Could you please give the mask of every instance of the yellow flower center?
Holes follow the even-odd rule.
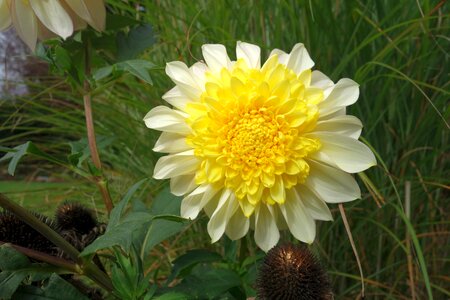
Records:
[[[316,139],[303,136],[314,129],[318,116],[317,104],[323,100],[323,90],[310,87],[311,70],[307,70],[298,75],[278,62],[277,55],[271,57],[261,69],[250,69],[244,60],[238,60],[230,70],[224,68],[218,73],[206,73],[205,91],[197,102],[189,103],[186,110],[189,115],[187,122],[191,127],[193,132],[186,140],[194,149],[194,153],[202,162],[196,174],[196,184],[211,184],[217,188],[227,188],[232,190],[238,198],[244,213],[247,217],[252,214],[256,205],[261,201],[268,204],[285,203],[285,190],[299,183],[303,183],[309,174],[309,165],[304,159],[320,148],[320,142]]]

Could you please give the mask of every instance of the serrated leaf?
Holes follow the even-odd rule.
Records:
[[[155,43],[154,33],[151,24],[143,24],[131,29],[127,34],[120,32],[118,33],[117,38],[118,59],[121,61],[135,58],[142,52],[151,46]]]

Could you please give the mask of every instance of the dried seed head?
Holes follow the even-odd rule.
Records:
[[[65,203],[57,208],[55,219],[57,223],[61,230],[73,230],[81,234],[87,234],[93,229],[97,226],[97,220],[92,211],[89,209],[78,203]]]
[[[333,299],[330,283],[326,273],[319,262],[306,246],[287,244],[281,246],[277,246],[271,249],[266,256],[259,270],[257,282],[257,299],[264,300],[282,299],[285,300],[329,300]]]
[[[8,211],[4,211],[0,213],[0,241],[10,243],[52,255],[56,254],[57,250],[55,245],[37,231],[12,213]],[[49,218],[39,214],[33,213],[40,220],[53,229],[57,230],[53,221]]]

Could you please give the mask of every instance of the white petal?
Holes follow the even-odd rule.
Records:
[[[186,194],[191,192],[198,186],[195,181],[195,176],[194,174],[190,174],[188,175],[184,175],[178,176],[171,178],[170,183],[170,187],[171,193],[177,196],[182,196]]]
[[[177,84],[182,92],[190,98],[193,99],[197,99],[200,95],[203,89],[199,86],[194,74],[192,72],[183,62],[175,61],[174,62],[170,62],[166,64],[166,68],[165,70],[167,75],[171,78],[173,82]]]
[[[153,129],[161,131],[165,131],[175,133],[183,134],[187,135],[187,134],[191,133],[191,129],[185,122],[186,117],[179,111],[173,110],[168,107],[164,106],[157,106],[147,113],[147,114],[143,119],[147,127]]]
[[[180,90],[179,86],[176,86],[170,90],[163,95],[162,98],[163,99],[170,104],[175,107],[183,111],[185,110],[186,106],[187,103],[192,102],[192,100]]]
[[[255,232],[254,236],[256,244],[264,251],[267,252],[276,245],[279,239],[280,235],[274,218],[271,212],[269,207],[265,204],[261,204],[256,207],[255,212]]]
[[[70,36],[73,32],[73,25],[72,21],[67,13],[61,5],[58,0],[29,0],[29,2],[39,20],[51,31],[55,33],[65,39]]]
[[[237,59],[243,58],[245,62],[246,62],[249,67],[249,68],[260,69],[261,65],[261,63],[260,48],[256,45],[251,44],[239,41],[237,43],[236,51]]]
[[[105,6],[103,0],[65,0],[67,3],[76,14],[84,20],[91,26],[98,31],[102,31],[105,29],[106,11]]]
[[[286,66],[297,74],[299,74],[308,69],[311,69],[314,65],[314,63],[310,57],[306,49],[302,43],[297,43],[293,48],[290,54],[289,53],[289,58],[287,63]]]
[[[213,243],[219,240],[225,231],[228,222],[233,215],[239,207],[238,201],[235,197],[234,193],[230,189],[225,189],[220,197],[219,202],[216,209],[212,215],[208,223],[207,228],[209,234]]]
[[[30,6],[25,4],[24,1],[11,1],[11,16],[12,22],[17,33],[23,41],[27,44],[30,49],[34,51],[36,45],[37,37],[37,20],[35,15],[33,11]]]
[[[329,209],[325,202],[319,198],[311,191],[304,185],[298,185],[296,188],[298,194],[303,202],[304,206],[305,206],[306,210],[311,216],[314,219],[325,221],[332,221],[333,218]]]
[[[351,201],[360,198],[360,189],[354,178],[349,174],[340,170],[308,159],[307,161],[310,166],[310,173],[305,183],[307,187],[323,200],[328,203],[338,203]]]
[[[199,213],[212,198],[217,194],[218,190],[214,189],[211,185],[201,185],[186,197],[182,200],[181,207],[180,211],[183,218],[195,219]]]
[[[249,225],[250,223],[249,218],[245,217],[241,209],[238,209],[235,213],[230,219],[227,225],[225,233],[226,233],[228,237],[232,240],[237,240],[245,236],[247,233],[249,229]]]
[[[0,31],[2,31],[9,27],[11,24],[11,17],[9,7],[7,3],[7,0],[0,0]]]
[[[159,138],[155,144],[153,151],[158,152],[169,153],[173,153],[182,152],[193,148],[186,144],[186,136],[175,133],[169,132],[162,132],[161,136]]]
[[[154,171],[153,178],[158,179],[164,179],[182,175],[191,174],[195,172],[198,168],[199,162],[198,158],[194,155],[193,150],[189,150],[191,151],[187,151],[171,155],[164,156],[159,159],[156,164]]]
[[[361,133],[362,127],[362,123],[357,117],[349,115],[344,115],[340,116],[337,116],[333,118],[325,120],[320,120],[320,116],[314,131],[315,132],[328,132],[335,133],[351,137],[351,138],[358,139]]]
[[[231,66],[231,62],[227,54],[225,46],[218,44],[206,44],[202,46],[202,53],[205,60],[209,68],[214,72],[220,72],[222,68],[227,68],[227,69]]]
[[[371,167],[376,165],[376,160],[374,155],[370,149],[364,144],[353,138],[341,135],[331,133],[319,132],[315,132],[310,135],[319,139],[322,145],[321,149],[318,151],[324,153],[332,162],[345,172],[351,173],[355,173],[363,171]],[[328,163],[328,160],[323,162]]]
[[[324,101],[319,104],[319,110],[321,117],[335,112],[339,110],[356,102],[359,96],[359,85],[351,79],[344,78],[338,81],[334,87],[330,94]]]
[[[311,75],[311,86],[313,87],[317,87],[323,90],[324,92],[324,98],[326,99],[329,95],[331,92],[334,85],[334,82],[324,74],[318,70],[314,70]]]
[[[269,57],[269,58],[274,55],[276,55],[278,56],[278,60],[280,64],[286,65],[288,61],[289,57],[289,55],[283,51],[279,49],[273,49],[270,54]]]
[[[287,190],[288,198],[285,203],[279,206],[280,209],[285,219],[290,231],[296,239],[306,243],[311,244],[314,240],[316,232],[315,222],[306,209],[295,188]]]
[[[189,69],[192,73],[197,83],[197,85],[204,89],[205,83],[205,74],[207,70],[208,72],[208,68],[205,63],[199,62],[197,62],[193,64]]]

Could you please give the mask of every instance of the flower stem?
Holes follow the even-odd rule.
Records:
[[[86,123],[86,127],[88,139],[88,142],[92,160],[95,167],[100,171],[102,170],[102,166],[97,147],[93,118],[91,100],[91,90],[89,82],[87,78],[90,76],[90,45],[89,40],[87,40],[85,50],[85,73],[83,97],[84,106]],[[113,206],[106,179],[102,176],[97,178],[96,184],[102,196],[108,214],[112,211]]]
[[[82,274],[90,278],[108,291],[113,291],[113,286],[108,276],[98,268],[95,264],[90,261],[85,261],[79,257],[79,251],[75,248],[56,232],[25,209],[19,205],[10,200],[4,195],[0,193],[0,206],[10,211],[49,240],[67,254],[71,259],[75,261],[75,266],[78,267],[77,273]],[[69,270],[71,270],[72,266]]]
[[[54,266],[60,267],[73,273],[78,273],[76,264],[70,261],[57,257],[38,251],[24,247],[13,244],[0,241],[0,245],[6,244],[17,251],[31,258],[44,262],[48,263]]]

